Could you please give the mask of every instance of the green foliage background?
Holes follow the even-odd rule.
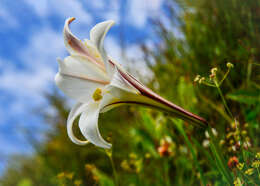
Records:
[[[258,169],[251,175],[241,173],[252,167],[252,162],[256,160],[255,155],[259,150],[260,79],[260,23],[260,0],[178,0],[179,12],[177,17],[171,1],[165,12],[170,28],[179,27],[183,36],[173,34],[173,30],[166,26],[160,19],[154,21],[154,28],[160,38],[160,42],[155,42],[153,49],[142,46],[147,64],[154,73],[154,77],[148,86],[164,97],[190,111],[205,117],[218,132],[217,141],[224,156],[226,167],[231,157],[236,157],[240,163],[244,163],[244,167],[241,171],[233,165],[229,169],[232,175],[232,182],[239,178],[242,184],[260,184]],[[113,110],[102,115],[99,121],[102,135],[108,138],[113,144],[113,157],[119,185],[198,185],[202,184],[200,175],[194,159],[183,137],[174,122],[182,122],[177,120],[173,121],[162,113],[147,109],[128,106]],[[91,145],[83,147],[75,145],[68,139],[66,131],[66,121],[68,109],[64,104],[64,99],[56,94],[46,96],[50,103],[57,112],[56,116],[43,115],[52,128],[46,135],[46,142],[34,144],[37,153],[31,156],[15,156],[10,158],[10,164],[0,181],[1,185],[6,186],[16,185],[23,186],[38,185],[115,185],[113,171],[108,154],[110,153]],[[228,185],[218,170],[216,162],[209,148],[203,146],[202,144],[205,139],[205,130],[183,123],[183,127],[193,148],[207,183],[214,185]],[[227,114],[216,89],[193,82],[197,73],[207,78],[212,67],[218,67],[218,76],[222,77],[227,69],[226,62],[234,63],[234,67],[221,87],[230,109],[236,119],[239,123],[238,130],[242,137],[242,141],[246,141],[251,144],[249,148],[242,148],[242,145],[234,150],[231,149],[237,143],[236,138],[230,138],[230,133],[235,130],[233,119]]]

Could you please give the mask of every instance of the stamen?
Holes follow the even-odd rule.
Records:
[[[98,101],[102,99],[103,95],[102,97],[102,90],[99,88],[97,88],[93,94],[92,97],[94,100],[94,101]]]

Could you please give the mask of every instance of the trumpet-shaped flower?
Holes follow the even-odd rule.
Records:
[[[98,128],[98,122],[99,114],[107,111],[113,108],[126,104],[135,104],[157,108],[172,114],[187,121],[204,126],[208,123],[203,119],[183,109],[164,99],[146,87],[126,71],[117,63],[107,55],[103,45],[105,36],[110,28],[114,23],[113,21],[106,21],[98,24],[91,29],[90,34],[90,40],[86,40],[82,41],[72,34],[69,28],[69,24],[76,18],[70,18],[66,20],[63,33],[65,44],[70,55],[63,60],[58,59],[59,65],[59,71],[56,76],[55,79],[57,86],[68,96],[77,101],[76,105],[70,111],[67,122],[67,129],[68,135],[73,142],[79,145],[84,145],[90,142],[100,147],[109,148],[112,146],[102,138]],[[74,134],[72,129],[74,121],[80,115],[79,126],[81,132],[86,139],[85,141],[78,139]]]

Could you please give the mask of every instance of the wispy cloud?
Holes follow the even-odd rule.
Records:
[[[0,123],[0,137],[5,138],[8,136],[12,136],[13,141],[9,138],[2,142],[8,144],[8,148],[3,149],[6,153],[6,154],[30,151],[28,144],[26,146],[26,136],[24,136],[23,131],[17,130],[13,130],[18,127],[23,128],[41,128],[42,121],[39,115],[35,115],[33,110],[41,108],[49,111],[49,107],[44,97],[43,93],[48,91],[53,83],[54,76],[57,69],[56,58],[58,55],[63,56],[65,55],[65,48],[64,50],[62,35],[49,28],[43,28],[32,35],[27,45],[24,46],[18,53],[19,57],[24,65],[23,69],[18,68],[15,61],[8,61],[0,58],[0,65],[3,70],[0,74],[1,83],[0,88],[1,93],[0,100],[0,115],[2,115]],[[17,143],[23,144],[25,148],[17,148]],[[5,132],[7,129],[8,133]]]
[[[127,15],[127,19],[129,23],[137,27],[143,27],[147,24],[147,20],[150,18],[153,18],[159,15],[160,12],[159,11],[164,1],[165,0],[132,0],[130,1],[129,2],[129,12]]]
[[[92,18],[89,13],[86,12],[83,6],[84,1],[76,0],[23,0],[30,6],[31,6],[36,14],[41,17],[46,17],[52,15],[58,15],[62,17],[76,17],[82,21],[83,22],[89,24],[92,22]],[[98,6],[98,3],[95,4]]]
[[[15,17],[8,11],[4,5],[5,4],[0,3],[0,28],[8,28],[9,27],[14,28],[18,26],[19,24]],[[0,30],[1,33],[1,29]]]

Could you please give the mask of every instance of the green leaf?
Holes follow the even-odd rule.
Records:
[[[238,91],[231,93],[226,96],[227,98],[237,102],[246,104],[250,105],[259,103],[260,101],[260,96],[259,92],[255,91],[245,90],[238,90]]]

